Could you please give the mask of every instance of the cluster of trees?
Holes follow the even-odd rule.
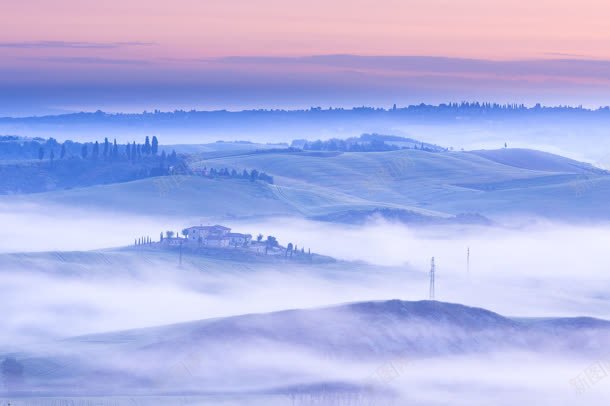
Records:
[[[60,143],[54,138],[45,139],[39,138],[26,139],[15,136],[0,136],[0,158],[7,159],[33,159],[44,160],[67,159],[77,157],[89,160],[117,161],[122,160],[134,161],[148,157],[159,157],[163,159],[167,158],[169,163],[178,161],[174,150],[168,157],[165,151],[159,152],[159,143],[156,136],[150,137],[146,136],[143,143],[134,142],[119,145],[116,140],[110,141],[107,137],[101,142],[97,141],[84,143],[76,142],[70,140]]]
[[[291,149],[298,149],[312,151],[328,151],[351,152],[372,152],[389,151],[401,149],[418,149],[433,152],[437,152],[446,151],[447,149],[436,145],[424,143],[413,139],[398,136],[377,134],[363,134],[359,137],[353,137],[345,139],[339,139],[335,138],[324,141],[322,140],[310,141],[303,139],[292,140]]]
[[[269,250],[280,246],[278,241],[276,237],[270,235],[264,240],[263,241],[264,237],[263,235],[259,233],[256,238],[257,243],[264,243],[265,245],[265,254],[267,254]]]
[[[146,136],[144,144],[136,144],[135,140],[132,144],[127,143],[126,148],[126,154],[127,158],[133,160],[141,158],[142,156],[157,155],[158,151],[158,141],[156,136],[153,136],[151,143],[148,136]],[[165,156],[165,152],[163,150],[162,155]],[[171,153],[175,156],[175,150]]]
[[[270,249],[281,247],[276,237],[269,235],[264,241],[263,238],[264,238],[262,234],[258,234],[256,239],[259,243],[263,242],[265,245],[265,254],[267,254]],[[289,242],[286,247],[283,255],[287,258],[291,258],[295,255],[305,255],[305,249],[302,247],[299,249],[297,245]],[[307,250],[307,255],[311,255],[311,250]]]
[[[153,242],[151,238],[147,236],[143,237],[137,238],[134,240],[134,245],[136,246],[147,245],[151,245]]]
[[[299,251],[299,249],[296,244],[288,243],[285,253],[285,257],[288,258],[292,258],[293,256],[304,255],[306,254],[305,250],[302,246]],[[311,251],[312,250],[308,249],[307,255],[311,256]]]
[[[54,138],[50,138],[47,140],[40,138],[25,139],[17,136],[0,136],[0,158],[5,159],[32,159],[39,158],[44,155],[44,150],[59,150],[60,144]]]
[[[271,184],[275,183],[273,177],[269,175],[264,172],[259,172],[258,170],[254,169],[251,171],[244,169],[241,173],[234,169],[230,170],[227,168],[220,169],[210,168],[205,167],[202,172],[202,176],[207,176],[213,178],[219,178],[223,177],[230,178],[243,179],[247,179],[253,182],[259,180]]]
[[[311,142],[306,142],[302,145],[303,150],[320,151],[330,151],[353,152],[375,152],[396,150],[400,149],[397,145],[387,144],[382,140],[373,140],[369,142],[364,142],[339,139],[331,139],[326,141],[318,140]]]
[[[529,111],[536,110],[610,112],[610,106],[601,106],[597,108],[586,108],[581,105],[576,106],[566,105],[557,105],[553,106],[537,104],[530,106],[520,103],[502,103],[475,101],[462,101],[434,104],[421,103],[399,106],[395,104],[390,107],[361,106],[352,108],[332,107],[325,108],[318,106],[313,106],[309,108],[289,110],[285,109],[255,109],[238,111],[218,110],[210,111],[177,109],[172,111],[161,111],[157,109],[140,113],[107,113],[99,110],[95,112],[85,112],[65,114],[58,116],[48,116],[36,117],[36,122],[58,122],[65,123],[64,119],[81,123],[96,122],[109,120],[127,122],[145,119],[166,122],[174,118],[181,120],[190,119],[214,120],[220,117],[235,121],[236,116],[255,115],[272,115],[321,114],[368,113],[374,112],[379,113],[389,113],[412,112],[417,113],[423,111],[458,110],[462,111],[477,110]],[[32,123],[32,116],[22,119]],[[20,122],[18,118],[10,118],[14,122]]]
[[[321,107],[313,107],[304,111],[315,112],[399,112],[445,111],[449,110],[458,112],[460,111],[464,112],[476,110],[483,111],[527,111],[544,110],[567,111],[581,110],[594,111],[606,111],[610,110],[608,106],[601,107],[596,110],[583,108],[583,105],[575,106],[562,105],[554,106],[543,106],[539,103],[529,107],[522,103],[502,103],[482,102],[477,101],[473,102],[464,101],[460,102],[441,103],[437,105],[427,104],[423,103],[399,107],[395,104],[389,109],[378,107],[368,107],[370,106],[355,107],[351,109],[335,108],[322,109]]]
[[[80,146],[80,158],[95,160],[101,159],[108,161],[123,159],[134,161],[146,156],[157,156],[159,145],[157,137],[153,135],[152,140],[146,135],[143,145],[135,142],[128,143],[123,146],[118,145],[115,138],[111,143],[106,136],[101,144],[97,141],[90,143],[74,143],[71,141],[67,141],[61,144],[59,155],[60,159],[73,156],[75,147]],[[49,155],[50,160],[55,159],[55,147],[47,141],[47,145],[39,145],[38,158],[40,161],[45,157],[46,150],[50,150]],[[162,158],[166,158],[165,151],[162,151]],[[172,158],[176,158],[175,151],[172,151]]]

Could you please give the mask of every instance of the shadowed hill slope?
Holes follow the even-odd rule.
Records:
[[[283,386],[324,381],[338,375],[329,372],[341,365],[348,369],[385,360],[408,359],[412,361],[465,354],[488,354],[510,350],[575,356],[589,354],[607,354],[606,344],[610,334],[610,322],[591,319],[548,319],[544,321],[513,320],[483,309],[432,301],[408,302],[392,300],[377,302],[363,302],[306,310],[292,310],[205,320],[159,327],[77,337],[40,348],[35,352],[12,354],[24,367],[31,388],[48,392],[61,391],[76,394],[82,392],[127,393],[139,390],[162,393],[168,383],[173,390],[181,389],[200,394],[213,389],[224,393],[248,390],[274,390]],[[340,381],[360,385],[369,383],[355,377],[344,374]]]

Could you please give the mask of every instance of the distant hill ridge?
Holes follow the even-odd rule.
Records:
[[[527,333],[538,330],[545,332],[552,330],[556,333],[563,330],[574,329],[576,334],[579,328],[590,329],[599,329],[610,334],[610,321],[587,317],[551,318],[537,319],[509,318],[485,309],[458,304],[431,300],[409,301],[395,299],[377,301],[355,302],[308,309],[285,310],[268,313],[257,313],[195,321],[184,323],[119,332],[116,334],[128,334],[134,336],[152,334],[156,335],[164,330],[176,332],[182,330],[186,332],[194,329],[203,337],[213,330],[218,329],[227,335],[236,334],[280,336],[284,334],[277,330],[278,326],[292,330],[290,337],[305,342],[308,338],[300,337],[301,333],[314,334],[321,340],[325,335],[325,331],[331,328],[341,330],[341,322],[355,322],[371,328],[386,328],[396,323],[424,323],[430,328],[437,324],[467,330],[472,333],[492,329],[507,329],[516,334],[520,331]],[[106,333],[73,338],[69,340],[109,337],[116,333]],[[349,341],[361,339],[344,331],[347,335],[341,338]],[[349,320],[334,320],[333,316],[344,317]],[[319,325],[319,329],[307,327],[309,324]],[[511,337],[504,337],[505,340],[512,341]],[[324,320],[328,320],[329,324],[325,326]],[[296,328],[300,334],[293,334]],[[373,330],[369,334],[377,335]],[[458,331],[451,334],[459,335]],[[356,317],[350,320],[350,315]]]
[[[387,300],[350,303],[306,310],[292,310],[209,319],[177,324],[75,337],[62,340],[56,353],[49,345],[39,352],[5,354],[23,367],[26,383],[36,389],[51,393],[78,394],[88,390],[103,393],[131,393],[134,389],[161,394],[168,380],[180,388],[188,388],[193,393],[205,392],[221,379],[235,390],[240,384],[230,382],[237,376],[258,386],[259,390],[274,390],[286,383],[308,382],[309,375],[297,372],[305,366],[301,358],[292,359],[292,354],[337,362],[360,362],[369,363],[398,362],[405,363],[448,356],[471,354],[485,355],[510,351],[594,357],[601,360],[608,355],[607,343],[610,338],[610,322],[587,318],[564,318],[539,320],[511,319],[484,309],[435,301],[416,301]],[[264,359],[277,359],[278,363],[254,368],[256,358],[246,356],[254,348],[262,352]],[[350,383],[357,385],[372,384],[363,377]],[[285,381],[287,370],[298,374]],[[110,360],[98,354],[113,354]],[[142,365],[146,368],[133,368]]]
[[[522,138],[532,126],[537,127],[555,128],[564,124],[579,130],[601,128],[610,125],[610,107],[592,110],[580,107],[560,106],[550,107],[538,105],[530,107],[519,104],[505,104],[472,102],[431,105],[423,104],[385,108],[374,107],[334,108],[323,109],[319,107],[297,110],[267,110],[263,109],[238,111],[159,111],[136,113],[106,113],[101,111],[30,117],[0,117],[0,133],[28,136],[74,138],[97,136],[140,137],[152,133],[184,143],[191,143],[216,140],[220,137],[242,139],[245,133],[252,137],[265,140],[288,141],[287,135],[294,138],[352,136],[379,131],[388,132],[394,129],[423,125],[430,125],[436,128],[450,126],[489,128],[490,124],[501,122],[507,124],[503,128],[520,127],[518,138]],[[503,141],[507,131],[495,137],[496,141]]]

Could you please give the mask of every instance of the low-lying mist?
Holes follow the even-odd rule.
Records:
[[[246,313],[321,306],[344,302],[387,299],[420,300],[428,298],[428,272],[432,255],[437,262],[436,299],[483,307],[509,316],[572,316],[583,315],[610,318],[608,298],[610,256],[606,255],[610,232],[609,225],[569,225],[540,222],[519,228],[463,226],[416,228],[375,219],[363,226],[350,226],[295,219],[278,218],[255,221],[217,221],[232,227],[237,231],[276,236],[283,245],[293,241],[299,247],[350,262],[311,265],[269,261],[255,264],[209,258],[202,262],[185,260],[185,266],[179,270],[175,252],[154,259],[136,251],[122,252],[113,262],[95,262],[87,256],[66,262],[51,256],[25,260],[3,255],[3,276],[0,282],[6,309],[4,345],[55,337],[149,326]],[[129,245],[137,235],[150,235],[154,240],[161,230],[180,230],[188,225],[213,222],[208,219],[164,219],[144,214],[137,216],[53,207],[43,214],[37,207],[1,207],[3,227],[0,251],[72,251]],[[469,270],[466,257],[468,248],[470,252]],[[109,257],[117,256],[117,252],[106,252]]]
[[[579,397],[571,381],[592,364],[605,358],[605,354],[583,357],[507,352],[426,358],[349,360],[261,342],[232,347],[234,352],[216,351],[224,356],[213,358],[214,350],[203,345],[187,371],[176,372],[166,359],[151,355],[129,358],[130,340],[118,341],[119,353],[99,341],[100,348],[79,347],[76,342],[54,341],[62,338],[251,313],[263,313],[294,308],[315,308],[340,303],[390,299],[427,300],[430,259],[434,255],[437,264],[436,299],[486,308],[508,316],[541,317],[583,315],[610,318],[607,242],[610,238],[610,225],[571,225],[545,222],[525,223],[519,227],[495,226],[415,227],[373,219],[365,225],[351,226],[289,218],[250,220],[231,220],[158,218],[143,211],[141,216],[51,207],[45,212],[34,206],[0,207],[0,218],[4,225],[0,242],[0,290],[3,302],[3,333],[0,337],[0,352],[29,351],[45,354],[87,353],[95,371],[100,360],[134,379],[160,366],[170,368],[157,391],[188,389],[189,382],[198,388],[248,391],[261,389],[268,381],[301,389],[264,400],[248,395],[235,403],[262,404],[335,404],[398,404],[512,404],[542,399],[562,404],[576,404],[584,399],[591,405],[602,405],[610,384],[601,382]],[[140,235],[156,238],[162,230],[180,231],[185,226],[220,222],[240,232],[276,236],[282,245],[289,243],[336,258],[337,262],[311,264],[269,259],[246,261],[185,255],[180,268],[176,251],[103,248],[126,246]],[[360,382],[371,378],[384,390],[382,400],[371,400],[365,396],[313,395],[302,392],[302,384],[325,381]],[[171,335],[164,336],[174,357],[193,358],[180,352]],[[328,320],[327,328],[341,324]],[[344,334],[330,329],[327,335]]]

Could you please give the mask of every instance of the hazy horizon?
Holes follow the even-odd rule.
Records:
[[[610,10],[603,0],[589,0],[563,5],[549,0],[536,0],[525,3],[503,0],[488,4],[475,0],[456,3],[443,0],[426,1],[370,0],[324,2],[315,0],[304,3],[269,0],[206,1],[182,0],[171,3],[144,0],[108,1],[102,5],[74,0],[63,0],[51,3],[40,1],[6,4],[0,19],[0,87],[0,116],[24,116],[88,110],[127,111],[193,109],[305,108],[314,105],[332,106],[382,105],[444,102],[448,100],[493,100],[499,102],[561,104],[593,106],[610,104],[610,54],[606,46],[609,38],[605,16]]]
[[[382,106],[469,101],[489,101],[501,103],[560,105],[595,107],[610,105],[610,60],[572,59],[494,60],[415,56],[320,55],[300,57],[227,57],[185,61],[114,59],[92,56],[53,56],[40,59],[17,58],[18,65],[0,65],[0,83],[5,91],[0,100],[0,116],[26,116],[102,110],[114,112],[171,111],[178,109],[186,110],[301,109],[315,106],[348,108],[365,105]],[[97,47],[50,46],[51,51],[68,49],[72,52],[99,52]],[[2,47],[0,42],[0,55],[19,49],[32,50],[28,43]],[[42,68],[45,77],[39,76]]]

